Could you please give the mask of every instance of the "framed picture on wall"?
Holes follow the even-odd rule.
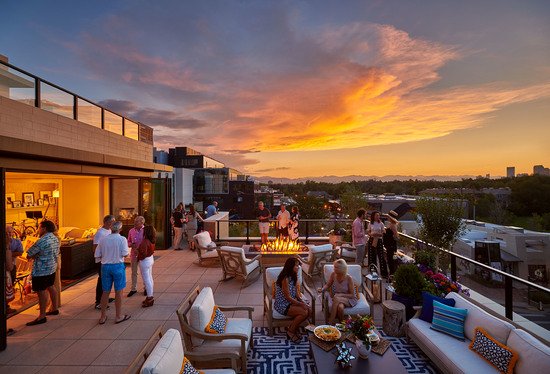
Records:
[[[33,206],[34,204],[34,192],[26,192],[22,193],[23,202],[24,206]]]
[[[5,194],[6,202],[6,206],[8,207],[12,207],[13,202],[15,199],[15,193],[7,193]]]
[[[37,205],[39,206],[43,206],[44,204],[44,200],[41,198],[40,197],[37,201]]]
[[[49,199],[49,204],[51,205],[55,205],[55,198],[50,196]]]
[[[13,208],[20,208],[22,207],[22,203],[21,200],[16,200],[12,201],[12,204]]]
[[[39,197],[45,202],[49,201],[49,197],[53,196],[52,195],[52,191],[39,191]]]

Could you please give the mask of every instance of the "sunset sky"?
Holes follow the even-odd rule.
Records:
[[[189,146],[254,176],[287,177],[291,178],[330,175],[504,175],[506,166],[516,166],[516,172],[531,172],[534,164],[550,165],[550,1],[445,1],[137,1],[6,1],[2,2],[0,17],[0,53],[9,56],[9,62],[154,128],[156,147]]]

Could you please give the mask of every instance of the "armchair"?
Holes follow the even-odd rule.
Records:
[[[292,318],[278,313],[273,306],[273,288],[278,276],[284,267],[271,267],[264,269],[263,279],[264,285],[264,315],[266,315],[270,336],[272,336],[274,327],[279,326],[285,326],[291,323]],[[298,283],[304,295],[309,295],[310,304],[312,309],[311,323],[315,324],[315,298],[310,288],[306,284],[303,279],[304,274],[307,278],[308,276],[301,268],[298,272]]]
[[[333,262],[338,252],[338,248],[333,248],[332,244],[325,244],[323,245],[317,245],[309,246],[309,253],[306,261],[300,258],[299,259],[304,269],[306,274],[310,276],[317,275],[321,273],[322,267],[324,264]]]
[[[208,261],[217,262],[219,258],[216,249],[219,246],[212,240],[208,231],[203,231],[193,236],[194,241],[197,254],[199,261],[199,265],[203,265],[204,262]],[[222,243],[218,244],[221,245]]]
[[[178,308],[177,313],[183,335],[185,354],[197,357],[211,357],[210,361],[222,359],[234,360],[236,356],[240,365],[234,364],[241,372],[246,373],[247,365],[247,350],[253,346],[252,333],[252,313],[255,308],[244,306],[217,306],[222,311],[248,311],[248,318],[228,318],[225,332],[220,334],[205,333],[205,328],[209,322],[215,305],[215,303],[211,287],[205,287],[201,291],[198,287],[189,294]]]
[[[345,260],[349,263],[355,263],[356,261],[357,256],[356,249],[351,243],[345,242],[338,242],[336,248],[338,252],[339,257]]]
[[[369,315],[373,316],[374,311],[373,302],[373,296],[371,291],[367,288],[361,272],[361,266],[357,264],[348,264],[348,274],[352,277],[353,281],[359,292],[359,299],[357,304],[353,307],[347,307],[343,310],[345,315]],[[325,317],[325,321],[328,321],[329,316],[332,305],[332,298],[328,292],[324,292],[322,296],[322,301]],[[330,276],[334,270],[334,266],[331,264],[326,264],[323,269],[323,286],[327,283]]]
[[[237,276],[244,278],[245,286],[249,286],[249,281],[253,273],[257,273],[256,277],[260,275],[261,270],[260,263],[260,255],[255,256],[253,259],[246,259],[243,248],[227,246],[223,246],[220,248],[216,248],[221,264],[224,276],[223,280]]]
[[[140,351],[129,367],[125,370],[125,374],[148,374],[175,373],[180,371],[185,356],[193,365],[197,365],[198,362],[207,361],[218,358],[218,354],[214,353],[210,354],[198,354],[188,353],[184,355],[184,350],[180,333],[175,329],[169,329],[163,335],[161,326],[159,326],[145,345]],[[202,370],[200,371],[206,374],[235,374],[236,367],[234,365],[232,369]],[[234,355],[234,363],[238,359],[238,355]]]

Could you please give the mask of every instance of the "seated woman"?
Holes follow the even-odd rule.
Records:
[[[311,308],[303,300],[298,284],[297,276],[299,269],[299,262],[296,258],[292,257],[287,259],[283,268],[277,279],[275,287],[276,287],[274,305],[274,309],[279,313],[283,315],[293,317],[293,321],[288,328],[287,332],[287,336],[291,341],[295,343],[300,341],[301,337],[297,330],[301,323],[307,319],[311,313]]]
[[[321,293],[327,290],[331,290],[330,294],[332,298],[332,306],[328,323],[334,325],[337,317],[340,322],[344,317],[344,307],[352,307],[356,305],[358,301],[352,277],[347,274],[347,265],[346,261],[342,259],[338,259],[333,264],[334,270],[325,286],[317,290]]]

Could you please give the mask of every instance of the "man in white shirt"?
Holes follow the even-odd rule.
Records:
[[[102,284],[103,292],[101,300],[101,316],[98,324],[105,324],[107,318],[106,311],[110,292],[114,283],[115,292],[116,324],[123,322],[129,319],[129,315],[123,315],[121,310],[122,294],[126,285],[126,279],[124,259],[129,254],[128,241],[119,233],[122,227],[121,221],[117,221],[112,224],[112,233],[106,236],[100,240],[95,251],[95,258],[101,262],[102,270]]]
[[[98,229],[94,236],[93,241],[93,247],[94,253],[101,239],[111,234],[111,229],[112,225],[115,221],[115,217],[112,215],[106,215],[103,220],[103,226]],[[95,309],[101,309],[101,299],[103,291],[101,280],[101,262],[96,258],[96,263],[98,274],[98,278],[96,288]],[[114,298],[109,298],[109,302],[114,301]]]
[[[276,218],[278,221],[278,236],[287,237],[288,237],[288,226],[290,222],[290,212],[286,210],[285,204],[281,204],[280,206],[280,210],[277,215]]]

